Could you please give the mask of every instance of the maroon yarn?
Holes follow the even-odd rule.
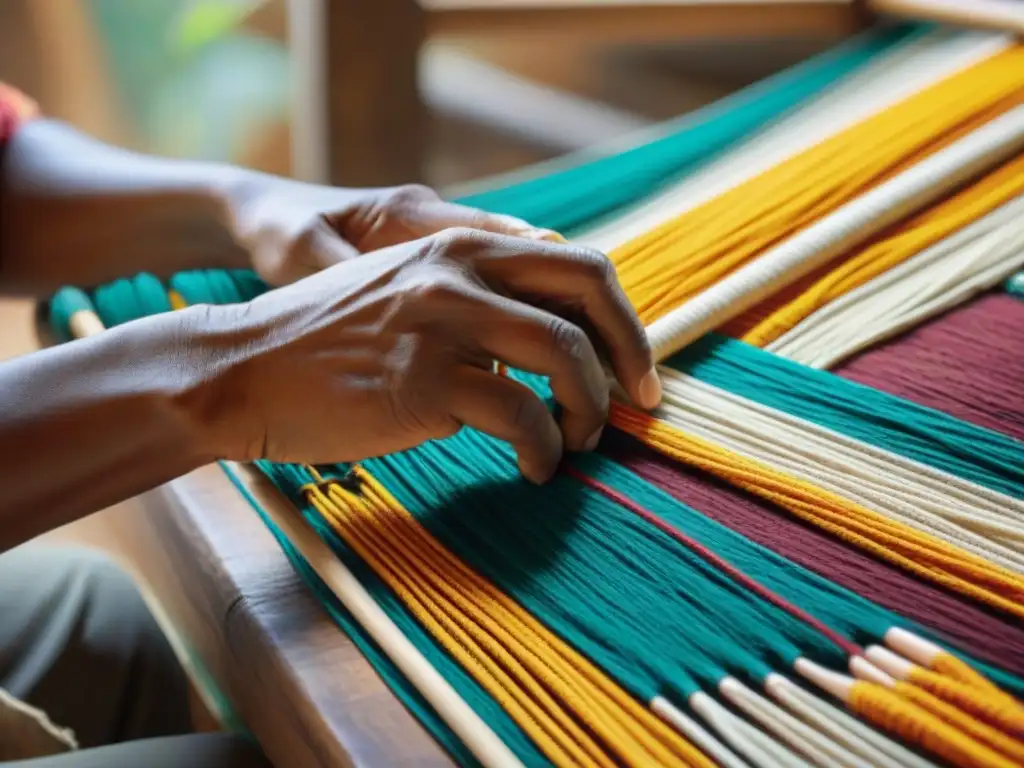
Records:
[[[1024,441],[1024,302],[1005,293],[992,293],[983,296],[928,323],[891,342],[861,354],[835,369],[841,376],[944,412],[969,422]]]
[[[933,630],[977,658],[994,664],[1019,675],[1024,675],[1024,623],[1012,617],[999,616],[952,592],[948,592],[834,538],[820,529],[805,523],[768,503],[690,467],[683,466],[618,433],[612,433],[604,442],[602,450],[619,463],[680,501],[751,540],[857,594]]]
[[[892,611],[928,627],[977,657],[1024,676],[1024,621],[992,612],[957,594],[949,592],[851,546],[765,502],[699,471],[679,464],[617,434],[606,442],[610,454],[620,463],[684,503],[755,542]],[[837,374],[1019,439],[1024,439],[1024,302],[1001,292],[983,296],[889,342],[855,357],[838,368]]]

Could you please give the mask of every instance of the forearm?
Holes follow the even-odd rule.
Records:
[[[186,310],[128,324],[85,340],[38,352],[0,364],[0,389],[5,395],[0,417],[0,551],[144,491],[209,462],[214,456],[201,415],[205,370],[188,327],[189,314],[200,310]]]
[[[91,286],[147,270],[163,278],[179,270],[206,268],[248,267],[248,254],[235,238],[232,202],[245,196],[249,187],[260,183],[262,176],[232,167],[151,157],[114,148],[89,138],[58,122],[34,121],[22,126],[5,149],[0,178],[0,292],[45,295],[64,284]]]

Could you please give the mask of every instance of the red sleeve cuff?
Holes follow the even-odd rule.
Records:
[[[0,146],[6,143],[13,135],[20,125],[36,116],[38,109],[35,103],[19,91],[0,82]]]

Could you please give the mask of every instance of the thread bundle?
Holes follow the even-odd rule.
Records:
[[[939,377],[927,382],[889,362],[873,373],[867,353],[843,373],[886,381],[874,389],[787,361],[741,342],[711,335],[667,361],[666,403],[656,419],[616,406],[612,423],[648,444],[641,452],[620,441],[613,453],[574,457],[550,486],[540,490],[520,480],[510,447],[472,431],[353,467],[259,466],[373,594],[390,618],[526,764],[579,764],[754,765],[929,765],[899,742],[958,765],[1015,765],[1022,755],[1021,661],[1024,584],[1013,515],[1024,492],[1024,446],[1012,437],[1021,409],[1011,390],[1013,364],[988,398],[972,398],[968,422],[924,406],[937,403],[944,411],[956,397]],[[624,280],[648,320],[674,307],[758,252],[1020,101],[1021,48],[995,46],[974,65],[846,131],[659,229],[620,252]],[[146,275],[53,302],[54,322],[63,330],[75,313],[94,308],[108,326],[194,303],[242,301],[266,289],[248,273],[205,272],[177,275],[168,286]],[[960,207],[938,206],[875,246],[886,258],[846,255],[835,293],[822,294],[813,280],[801,287],[833,300],[970,224]],[[335,617],[438,738],[465,764],[474,758],[334,600],[291,544],[271,525],[286,552]],[[979,216],[1012,198],[1016,182],[1004,168],[960,192]],[[652,447],[727,480],[760,500],[718,487],[646,453]],[[982,299],[981,322],[1012,323],[1008,295]],[[843,473],[884,464],[887,473],[856,488]],[[791,196],[770,212],[758,195],[795,181]],[[923,344],[932,354],[966,331],[945,329]],[[550,402],[553,398],[543,378],[510,372]],[[890,137],[865,156],[865,125]],[[900,390],[904,374],[921,405],[882,392]],[[544,203],[557,216],[553,199],[576,202],[564,188]],[[733,262],[716,264],[720,234]],[[983,349],[972,353],[991,362],[1006,357]],[[842,713],[827,697],[835,697],[861,719]],[[675,277],[702,264],[690,284]],[[782,510],[818,526],[809,531]],[[699,137],[713,120],[690,130]],[[999,639],[983,643],[985,627]]]

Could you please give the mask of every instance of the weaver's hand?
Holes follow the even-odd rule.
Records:
[[[284,285],[358,255],[429,236],[447,229],[462,227],[535,239],[558,239],[551,231],[536,228],[517,218],[489,213],[469,207],[445,201],[434,190],[417,185],[378,189],[345,189],[304,184],[277,178],[257,177],[256,182],[240,185],[234,202],[237,236],[250,253],[255,270],[271,285]]]
[[[352,259],[239,306],[206,308],[194,321],[196,338],[215,334],[209,362],[217,453],[233,458],[319,463],[358,460],[401,450],[431,439],[446,437],[467,424],[513,444],[524,476],[541,483],[553,473],[564,450],[588,450],[596,444],[608,412],[609,390],[600,359],[605,356],[626,392],[642,407],[654,407],[661,394],[642,326],[622,292],[610,263],[601,254],[577,247],[468,229],[452,229]],[[493,361],[549,376],[565,415],[560,426],[532,391],[494,372]],[[382,229],[367,228],[365,238],[387,238]],[[326,237],[312,246],[330,248],[333,241]]]

